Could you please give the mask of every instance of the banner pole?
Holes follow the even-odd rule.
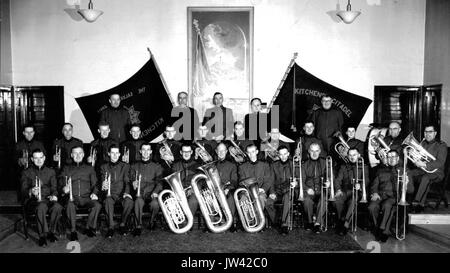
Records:
[[[291,69],[295,62],[296,57],[297,59],[298,54],[299,53],[295,52],[282,79],[271,101],[268,107],[269,111],[272,108],[273,104],[277,97]],[[294,89],[293,91],[295,91]],[[295,82],[295,79],[294,80]]]
[[[170,100],[172,104],[172,106],[175,106],[175,104],[172,98],[171,94],[163,77],[162,73],[161,73],[158,65],[155,58],[153,58],[153,61],[157,71],[164,86]],[[148,53],[149,51],[150,59],[154,56],[153,55],[149,47],[147,47]]]

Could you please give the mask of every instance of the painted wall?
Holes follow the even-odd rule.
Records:
[[[443,84],[441,110],[441,139],[450,145],[450,49],[450,1],[440,0],[433,0],[431,1],[427,1],[426,10],[426,32],[425,55],[424,78],[424,84]]]
[[[14,85],[63,85],[65,89],[65,119],[75,125],[75,134],[86,142],[93,139],[86,122],[74,98],[102,91],[117,85],[129,78],[148,60],[147,46],[151,48],[173,98],[179,91],[187,90],[187,6],[254,6],[254,94],[269,103],[285,72],[294,52],[299,52],[297,63],[316,76],[338,87],[373,99],[373,85],[418,85],[423,84],[425,24],[425,0],[388,0],[372,1],[352,0],[352,9],[363,11],[353,24],[347,25],[338,21],[333,13],[337,8],[344,9],[347,1],[337,0],[310,1],[306,0],[231,0],[227,1],[197,0],[180,1],[176,0],[95,0],[93,6],[105,12],[95,23],[79,21],[64,10],[72,7],[66,4],[75,0],[16,0],[11,2],[12,32],[12,56]],[[374,109],[371,105],[363,120],[363,124],[372,123]],[[81,0],[81,6],[86,8],[88,0]]]
[[[12,78],[12,64],[11,41],[10,14],[10,0],[0,0],[0,61],[0,84],[5,85],[11,85],[13,81]]]

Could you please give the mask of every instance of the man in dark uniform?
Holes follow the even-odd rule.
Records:
[[[367,164],[364,165],[364,177],[362,167],[360,164],[357,171],[357,161],[361,156],[357,148],[349,148],[347,157],[349,161],[349,163],[341,165],[337,175],[333,182],[335,191],[335,205],[337,213],[338,224],[337,225],[337,233],[344,236],[347,232],[353,216],[355,201],[357,206],[363,194],[358,194],[358,200],[353,200],[352,197],[353,186],[359,192],[362,187],[363,178],[367,194],[370,182],[369,177],[369,173]]]
[[[313,233],[320,233],[320,227],[324,220],[325,214],[325,210],[322,206],[322,196],[321,194],[323,186],[330,187],[325,180],[326,176],[326,162],[324,158],[319,157],[321,152],[320,146],[316,143],[312,143],[308,149],[309,155],[309,159],[305,161],[302,170],[302,176],[304,183],[303,190],[304,188],[304,199],[303,204],[304,212],[308,222],[305,227],[308,230],[313,229]],[[317,203],[317,217],[314,223],[314,204]],[[327,185],[321,185],[323,177],[323,183]]]
[[[40,149],[45,155],[46,153],[45,149],[43,145],[40,141],[34,139],[35,133],[35,129],[33,125],[28,124],[24,126],[22,134],[23,134],[24,138],[16,143],[15,150],[16,161],[21,169],[25,169],[32,164],[31,153],[33,150]]]
[[[235,218],[236,214],[236,209],[235,202],[233,194],[238,185],[237,166],[233,163],[226,159],[227,154],[228,150],[224,142],[220,142],[216,148],[216,152],[218,159],[216,163],[216,167],[219,173],[222,188],[227,199],[227,203],[231,211],[231,215]],[[234,222],[230,228],[230,232],[236,232],[236,227]]]
[[[201,164],[194,160],[192,156],[193,152],[191,144],[186,143],[182,144],[180,153],[181,155],[181,160],[177,161],[173,166],[172,171],[176,172],[180,171],[180,176],[184,190],[191,185],[191,180],[197,169]],[[188,202],[189,207],[194,217],[199,207],[197,198],[193,192],[192,187],[186,191],[186,195]]]
[[[233,113],[232,109],[223,106],[223,96],[221,92],[216,92],[213,97],[213,103],[215,106],[206,110],[204,116],[202,124],[207,126],[212,135],[213,135],[213,139],[223,140],[227,136],[232,133],[233,129],[234,120]],[[216,128],[216,125],[221,125],[222,128]]]
[[[82,147],[83,143],[80,139],[73,137],[73,125],[70,123],[65,123],[62,128],[63,137],[54,141],[52,147],[53,161],[53,165],[57,167],[58,169],[62,170],[65,165],[70,165],[72,162],[71,153],[73,147],[80,146]],[[59,150],[59,156],[57,155]]]
[[[95,153],[95,157],[91,154],[88,156],[87,161],[89,164],[94,165],[97,175],[99,175],[101,166],[109,161],[109,157],[108,155],[109,151],[109,147],[114,144],[115,146],[119,144],[109,136],[110,132],[109,124],[102,122],[98,124],[98,131],[101,137],[91,142],[90,147],[91,145],[90,152]]]
[[[196,135],[195,128],[198,128],[199,124],[199,117],[197,111],[193,108],[188,106],[188,96],[187,92],[179,92],[177,97],[179,106],[175,106],[172,110],[172,120],[170,124],[174,124],[173,125],[177,131],[177,140],[186,140],[190,141],[194,140]],[[186,127],[185,129],[185,125],[189,125]]]
[[[66,213],[70,223],[71,232],[70,237],[70,241],[78,241],[78,236],[76,230],[76,208],[85,207],[89,209],[86,234],[89,237],[94,237],[96,233],[98,218],[99,213],[101,209],[101,205],[98,201],[97,177],[94,168],[90,165],[83,163],[84,153],[83,147],[81,145],[72,147],[71,157],[74,161],[70,164],[65,165],[60,176],[59,183],[62,193],[64,202],[66,205]],[[70,182],[71,184],[71,193],[73,200],[70,200]]]
[[[126,140],[126,129],[131,125],[131,121],[129,113],[124,107],[120,105],[121,100],[119,94],[115,93],[116,94],[111,94],[109,100],[110,106],[102,111],[100,117],[99,122],[104,122],[110,125],[111,133],[110,137],[118,143],[121,143]]]
[[[133,208],[133,201],[130,194],[129,179],[129,171],[130,167],[129,164],[119,161],[120,153],[119,146],[115,144],[112,144],[109,149],[108,155],[110,159],[109,163],[104,163],[101,167],[101,171],[102,191],[104,191],[104,205],[108,221],[108,231],[106,235],[107,238],[111,238],[114,234],[114,222],[113,218],[114,214],[114,205],[118,202],[122,203],[123,209],[121,222],[119,227],[121,235],[125,235],[128,231],[126,225],[129,216]]]
[[[443,141],[436,140],[437,131],[436,126],[437,125],[429,124],[425,126],[424,133],[424,139],[420,144],[426,151],[436,158],[436,160],[430,160],[430,162],[418,161],[414,162],[416,168],[411,170],[410,175],[414,181],[414,185],[417,190],[414,197],[413,203],[415,212],[418,213],[422,212],[424,209],[426,199],[431,183],[444,180],[444,167],[447,156],[447,144]],[[423,169],[430,171],[437,170],[433,173],[425,172]]]
[[[279,160],[278,152],[277,150],[279,146],[284,145],[290,152],[289,145],[289,144],[279,139],[281,135],[278,128],[272,128],[269,134],[269,139],[265,140],[267,141],[262,141],[261,144],[260,149],[265,152],[265,160],[270,163]]]
[[[217,146],[217,145],[216,141],[208,139],[209,137],[208,132],[208,128],[205,126],[201,125],[198,129],[198,134],[195,140],[197,142],[204,147],[207,153],[212,157],[214,156],[213,152],[215,147]],[[199,154],[199,146],[194,142],[195,157],[194,157],[200,164],[204,163]]]
[[[140,125],[136,124],[133,124],[130,129],[130,131],[131,139],[126,141],[121,144],[122,157],[122,161],[126,163],[132,164],[140,161],[141,159],[140,149],[142,144],[146,141],[141,138],[141,130]]]
[[[316,136],[321,140],[325,150],[330,155],[331,148],[334,141],[333,136],[337,131],[341,131],[344,121],[342,112],[340,110],[332,108],[332,98],[328,95],[324,95],[321,100],[322,108],[312,112],[311,117],[316,127]]]
[[[154,156],[154,160],[159,163],[164,169],[164,175],[167,174],[168,176],[174,162],[178,161],[181,157],[180,155],[181,143],[175,140],[174,138],[176,134],[175,128],[172,126],[166,126],[166,129],[164,133],[166,139],[156,145],[156,149],[157,151]],[[164,141],[169,148],[172,155],[170,157],[169,153],[161,154],[161,148],[165,147]]]
[[[28,211],[33,210],[36,216],[38,225],[39,246],[43,246],[47,244],[47,239],[54,243],[57,239],[54,234],[56,230],[56,226],[61,216],[62,206],[57,201],[57,182],[54,170],[44,166],[44,163],[46,158],[44,152],[39,149],[34,149],[31,154],[33,164],[27,169],[22,172],[21,180],[22,190],[22,197],[24,201],[25,210]],[[50,214],[50,228],[49,230],[46,217],[48,211]]]
[[[242,152],[242,158],[238,156],[238,161],[233,156],[232,160],[237,164],[240,164],[246,161],[247,159],[245,152],[245,147],[246,147],[251,144],[255,144],[256,143],[252,140],[246,139],[245,136],[245,131],[244,124],[240,121],[236,121],[234,124],[234,132],[232,136],[228,139],[229,144],[228,145],[229,149],[235,146],[230,142],[232,141],[237,145]]]
[[[265,136],[269,130],[270,126],[270,114],[262,112],[262,102],[260,98],[254,97],[250,102],[252,112],[244,116],[245,132],[245,138],[249,140],[254,141],[258,148],[260,145],[261,139],[265,137]]]
[[[274,180],[275,190],[277,195],[277,199],[281,199],[283,207],[282,213],[281,232],[283,234],[288,234],[288,225],[290,221],[290,194],[291,188],[295,188],[294,195],[294,200],[296,195],[298,195],[298,189],[295,189],[297,182],[291,182],[290,178],[292,178],[293,176],[292,166],[293,168],[292,160],[289,159],[290,154],[288,148],[284,145],[280,145],[278,149],[280,160],[272,163],[271,165],[273,172],[274,176]]]
[[[356,129],[355,125],[348,125],[346,131],[347,138],[346,141],[350,148],[356,148],[361,156],[366,159],[365,155],[366,155],[364,144],[364,142],[360,140],[355,137],[356,133]]]
[[[259,198],[263,211],[265,207],[271,222],[275,224],[275,212],[274,203],[276,199],[276,196],[274,187],[273,174],[269,164],[265,162],[258,160],[258,154],[259,152],[255,144],[251,144],[246,147],[246,151],[249,161],[248,161],[238,166],[238,173],[240,181],[244,180],[248,178],[256,178],[259,188]]]
[[[386,242],[390,234],[390,229],[392,217],[395,212],[397,199],[397,188],[398,176],[403,174],[403,166],[398,164],[399,162],[399,155],[396,150],[392,150],[387,153],[387,160],[388,166],[378,170],[375,178],[370,187],[370,203],[368,207],[369,213],[374,225],[374,229],[373,232],[377,240],[382,242]],[[413,192],[413,184],[408,182],[407,187],[407,193]],[[408,179],[410,182],[410,175],[407,170],[408,175]],[[383,213],[380,217],[380,208]]]
[[[320,146],[321,152],[320,157],[326,158],[327,154],[323,148],[322,141],[316,137],[315,137],[314,133],[315,129],[314,122],[311,120],[306,120],[303,127],[304,135],[300,136],[302,137],[302,162],[306,161],[308,158],[309,153],[308,150],[310,146],[312,143],[316,143]],[[296,146],[295,148],[297,153],[298,153],[297,148]],[[298,143],[298,139],[297,142],[295,143]]]
[[[141,234],[142,226],[142,217],[144,204],[149,202],[150,211],[151,215],[149,227],[152,231],[155,227],[155,220],[160,208],[158,201],[158,195],[162,190],[162,184],[160,180],[162,179],[163,170],[160,164],[151,161],[151,157],[152,151],[150,143],[143,143],[140,148],[140,152],[142,157],[142,160],[131,165],[130,174],[130,180],[132,181],[133,193],[135,197],[134,208],[137,224],[136,228],[133,232],[134,236],[138,236]]]
[[[399,122],[395,121],[394,121],[389,124],[389,134],[383,139],[385,143],[386,143],[391,150],[396,150],[400,157],[401,159],[403,156],[403,152],[402,145],[403,139],[400,138],[401,126]],[[401,162],[398,163],[402,166]]]

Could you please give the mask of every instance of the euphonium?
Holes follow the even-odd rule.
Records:
[[[326,182],[329,182],[330,184],[330,198],[327,200],[330,201],[335,201],[334,184],[333,162],[331,156],[327,156],[326,159]]]
[[[348,164],[348,160],[347,155],[350,148],[350,147],[346,141],[345,141],[341,132],[339,131],[338,131],[333,135],[339,139],[339,141],[336,145],[335,143],[335,150],[343,161]]]
[[[198,168],[203,173],[199,173],[193,176],[191,180],[191,185],[194,193],[197,199],[202,213],[205,219],[206,224],[211,231],[216,233],[223,232],[230,228],[233,222],[233,218],[224,193],[221,186],[219,174],[214,162],[210,162]],[[204,183],[200,182],[204,179]]]
[[[246,231],[251,233],[260,231],[265,225],[265,218],[260,200],[258,194],[259,189],[257,181],[255,178],[249,178],[244,180],[239,183],[241,187],[237,189],[234,193],[234,198],[237,210],[243,227]]]
[[[195,150],[196,154],[200,157],[205,164],[208,163],[212,162],[213,160],[212,156],[208,153],[204,146],[196,140],[192,141],[198,146]]]
[[[265,151],[266,155],[270,157],[273,161],[277,161],[280,160],[278,153],[277,147],[276,149],[268,140],[266,140],[261,142],[261,145],[265,145],[266,147]]]
[[[192,228],[193,222],[193,216],[188,204],[185,192],[182,185],[181,177],[180,175],[181,171],[178,171],[164,178],[170,186],[171,190],[166,189],[159,193],[158,197],[158,201],[164,216],[168,224],[170,229],[175,233],[179,234],[184,233],[188,231]]]
[[[366,185],[365,176],[365,170],[364,161],[363,157],[359,157],[356,162],[356,175],[357,179],[362,181],[361,188],[362,186],[362,197],[360,201],[360,203],[367,203]],[[362,170],[362,178],[359,178],[359,170],[360,166]]]
[[[409,183],[406,169],[408,157],[407,156],[408,150],[408,146],[403,149],[404,156],[404,160],[403,171],[401,175],[400,170],[397,170],[397,181],[396,190],[397,194],[396,199],[396,220],[395,235],[398,240],[404,240],[406,237],[406,228],[407,214],[406,207],[408,204],[406,201],[407,184]],[[403,206],[403,219],[402,217],[403,224],[399,225],[400,220],[399,215],[399,206]],[[400,183],[402,184],[401,189],[401,195],[399,195]],[[399,226],[403,229],[401,231]]]
[[[233,145],[228,148],[228,149],[231,155],[235,160],[236,162],[240,163],[244,162],[247,158],[247,154],[243,152],[241,148],[230,138],[230,143]]]
[[[402,143],[402,145],[406,145],[405,150],[406,148],[405,157],[412,161],[411,162],[415,163],[421,161],[427,163],[435,160],[437,159],[424,148],[418,142],[414,137],[412,131],[405,139]],[[426,168],[422,167],[422,171],[423,170],[428,173],[433,173],[437,171],[437,168],[433,170],[427,170]]]
[[[169,167],[172,163],[174,159],[174,158],[173,154],[167,142],[167,138],[165,138],[159,143],[163,145],[159,150],[161,156]]]
[[[381,136],[381,131],[376,135],[372,136],[369,140],[374,148],[375,148],[375,152],[379,155],[381,162],[385,165],[387,165],[387,154],[390,150],[389,146],[386,144]]]

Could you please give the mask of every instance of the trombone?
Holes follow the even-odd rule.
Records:
[[[324,210],[324,215],[325,221],[322,220],[320,224],[320,228],[322,232],[323,232],[327,231],[328,221],[327,223],[328,213],[328,191],[329,193],[328,187],[329,185],[326,181],[325,183],[323,177],[321,177],[321,194],[320,198],[321,210]]]
[[[351,217],[350,230],[354,233],[355,233],[357,229],[357,225],[358,207],[358,201],[357,203],[358,197],[358,192],[357,185],[359,185],[358,180],[358,179],[353,178],[352,181],[352,209],[352,213]]]
[[[407,212],[406,208],[408,204],[406,201],[406,197],[407,185],[409,182],[406,169],[407,161],[408,157],[407,156],[408,151],[408,147],[403,148],[404,157],[403,172],[401,175],[400,170],[397,170],[397,179],[396,190],[397,194],[396,199],[396,220],[395,235],[397,239],[401,241],[406,238],[406,230]],[[399,206],[403,206],[403,222],[400,226],[399,213]],[[401,195],[399,193],[400,187],[400,183],[402,184],[401,189]],[[399,196],[402,196],[400,198],[399,200]]]
[[[301,157],[302,153],[301,136],[300,138],[297,147],[296,154],[293,156],[292,161],[292,171],[293,175],[290,179],[290,183],[297,182],[299,183],[299,196],[297,200],[298,201],[304,201],[304,197],[302,181]],[[294,203],[295,187],[290,186],[289,191],[289,206],[290,210],[289,211],[290,219],[288,223],[288,230],[292,230],[293,224]],[[299,172],[298,178],[295,173],[298,168]]]
[[[363,157],[359,156],[356,162],[356,176],[358,181],[362,181],[362,197],[360,201],[360,203],[367,203],[366,183],[365,180],[365,168],[364,161]],[[362,177],[360,178],[359,172],[359,168],[361,168]]]
[[[333,162],[331,156],[327,156],[326,159],[326,182],[329,182],[330,184],[330,196],[329,201],[335,201],[334,184]]]

